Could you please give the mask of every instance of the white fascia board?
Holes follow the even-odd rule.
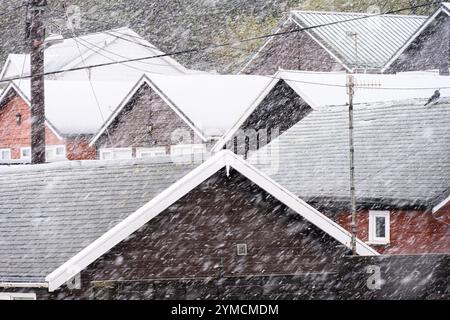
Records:
[[[1,96],[0,97],[0,103],[6,98],[10,90],[14,90],[20,97],[20,98],[24,100],[27,105],[31,108],[31,102],[24,92],[20,89],[12,80],[9,85],[5,88]],[[64,139],[53,124],[48,121],[48,119],[45,119],[45,123],[55,135],[59,140],[64,140]]]
[[[0,73],[0,80],[2,80],[6,72],[6,71],[11,63],[10,55],[8,55],[8,57]]]
[[[227,154],[227,165],[231,166],[241,174],[256,184],[288,207],[319,228],[350,249],[351,247],[351,233],[339,225],[283,187],[259,170],[250,164],[229,151],[225,151]],[[361,240],[357,238],[357,254],[364,256],[370,256],[379,255],[379,253]]]
[[[441,209],[445,206],[450,202],[450,194],[449,196],[439,203],[432,208],[432,212],[433,214],[440,210]]]
[[[221,169],[226,167],[228,173],[230,166],[284,204],[318,227],[341,243],[350,248],[351,234],[343,228],[281,186],[257,169],[231,152],[225,150],[216,154],[165,190],[146,204],[119,223],[50,274],[45,279],[48,283],[48,289],[51,293],[68,281],[105,253],[139,229],[197,186]],[[369,256],[380,255],[376,251],[357,238],[357,254]]]
[[[89,144],[90,147],[94,146],[95,143],[106,130],[114,120],[118,116],[122,110],[134,96],[141,87],[146,84],[152,88],[160,97],[190,128],[205,142],[207,142],[207,138],[203,134],[180,110],[179,108],[175,106],[149,78],[145,73],[138,81],[119,105],[116,109],[109,117],[103,125],[98,132],[91,140]]]
[[[0,288],[48,288],[48,283],[45,282],[41,283],[37,283],[17,282],[0,282]]]
[[[95,143],[105,131],[109,126],[112,122],[122,110],[124,107],[132,98],[145,82],[145,75],[143,75],[136,83],[115,110],[108,118],[102,126],[97,133],[91,140],[89,144],[90,147],[94,146]]]
[[[338,57],[328,48],[320,41],[308,30],[300,31],[301,32],[305,32],[320,46],[334,59],[344,67],[348,72],[352,72],[352,69],[349,67]],[[305,27],[298,23],[297,19],[293,19],[294,23],[298,25],[301,28],[305,28]],[[298,16],[298,15],[296,16],[300,19]]]
[[[149,85],[163,100],[194,132],[206,143],[208,139],[189,117],[185,115],[181,108],[178,107],[150,78],[146,75],[145,79]]]
[[[381,73],[384,73],[404,52],[411,44],[436,18],[442,11],[442,7],[441,7],[423,23],[423,24],[407,41],[392,57],[385,65],[381,70]]]
[[[237,132],[241,126],[248,118],[266,97],[271,91],[279,81],[284,80],[279,78],[279,71],[272,77],[272,79],[252,103],[246,110],[243,114],[237,121],[214,145],[211,150],[213,153],[221,151],[223,147],[233,136]]]
[[[169,187],[162,192],[142,207],[133,213],[88,246],[76,255],[47,276],[45,280],[48,282],[50,292],[54,291],[84,269],[102,255],[136,231],[167,208],[226,165],[225,153],[219,153],[214,156]]]
[[[296,70],[292,71],[280,69],[279,73],[280,75],[280,79],[285,81],[290,88],[299,95],[299,97],[303,99],[310,107],[314,109],[319,109],[320,105],[317,101],[308,95],[302,90],[300,86],[292,86],[288,83],[291,82],[299,82],[299,80],[291,79],[289,79],[287,75],[291,72],[300,73]]]

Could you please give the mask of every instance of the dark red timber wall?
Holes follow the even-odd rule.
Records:
[[[281,36],[275,37],[271,40],[245,68],[242,72],[244,74],[267,75],[274,75],[279,69],[292,70],[315,71],[325,72],[334,71],[345,71],[344,67],[336,60],[322,47],[312,38],[305,32],[292,32]],[[287,32],[300,28],[293,22],[289,22],[282,26],[280,32]]]
[[[384,291],[374,293],[366,285],[369,275],[367,265],[379,265],[384,279],[392,278],[400,286],[400,281],[417,268],[421,270],[430,266],[439,271],[435,276],[444,279],[445,271],[448,266],[448,256],[438,256],[419,265],[415,264],[416,260],[395,260],[393,265],[386,259],[348,258],[348,249],[322,231],[305,220],[242,176],[233,170],[229,178],[221,170],[93,263],[81,273],[82,288],[78,290],[62,289],[50,294],[44,290],[37,290],[38,298],[48,299],[160,299],[173,298],[186,299],[206,298],[213,299],[229,298],[240,299],[262,298],[277,299],[305,299],[318,298],[339,299],[369,297],[383,298],[392,295],[401,298],[401,291],[392,293],[393,283]],[[448,294],[441,287],[431,286],[435,281],[433,274],[425,285],[408,289],[408,296],[415,295],[438,297]],[[238,256],[236,244],[247,244],[247,255]],[[392,269],[396,269],[396,273],[388,273]],[[437,294],[433,288],[440,288]]]
[[[185,121],[181,119],[171,107],[147,84],[143,84],[133,97],[117,116],[108,128],[108,134],[105,132],[95,143],[98,148],[157,147],[166,147],[166,152],[169,153],[171,145],[182,144],[202,143],[201,138],[196,135],[193,130]],[[182,131],[188,133],[189,137],[182,135],[172,135],[177,129]],[[187,139],[190,141],[183,141]]]

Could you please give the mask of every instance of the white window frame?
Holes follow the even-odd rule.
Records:
[[[132,148],[101,148],[99,151],[99,156],[100,160],[119,160],[114,158],[114,152],[120,151],[124,151],[129,153],[130,154],[129,158],[125,158],[127,159],[131,159],[133,158],[132,153]],[[111,153],[111,159],[105,159],[104,156],[105,153]]]
[[[11,149],[9,148],[1,148],[0,151],[0,155],[5,151],[7,151],[9,155],[10,156],[6,159],[0,158],[0,161],[10,161],[11,159]]]
[[[374,244],[386,244],[390,243],[390,211],[373,210],[369,210],[369,230],[368,234],[369,238],[369,243]],[[385,219],[385,237],[377,237],[376,234],[376,218],[379,218],[377,217],[381,217]]]
[[[47,145],[45,149],[46,151],[46,161],[49,162],[56,161],[67,160],[66,153],[66,146],[64,145]],[[64,154],[62,155],[57,155],[56,152],[57,148],[64,148]],[[52,155],[48,156],[47,155],[48,153],[52,153]]]
[[[165,156],[167,155],[166,151],[166,147],[155,147],[151,148],[136,148],[136,157],[139,158],[146,158],[142,156],[146,153],[150,154],[150,157],[160,157]]]
[[[20,159],[23,160],[31,160],[31,147],[21,147],[20,150]],[[29,150],[30,154],[30,156],[28,157],[23,156],[23,151],[25,150]]]
[[[36,300],[36,294],[34,293],[14,293],[2,292],[4,293],[0,293],[0,300]]]
[[[172,145],[171,148],[170,153],[171,151],[171,155],[180,156],[195,154],[199,154],[206,153],[206,145],[202,144],[180,144],[176,145]],[[176,150],[184,149],[188,149],[189,147],[190,151],[187,153],[176,154]],[[201,151],[199,152],[195,150],[201,149]]]

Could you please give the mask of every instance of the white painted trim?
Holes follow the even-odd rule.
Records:
[[[137,147],[136,150],[136,158],[143,158],[142,155],[142,153],[147,153],[151,154],[151,157],[157,157],[156,153],[158,153],[163,152],[165,157],[166,154],[167,156],[166,147],[164,146],[160,147]]]
[[[382,210],[369,210],[368,235],[368,240],[370,244],[386,244],[390,243],[390,211]],[[381,217],[385,218],[385,236],[384,238],[380,238],[376,236],[376,219],[377,217]]]
[[[34,293],[24,293],[0,292],[0,300],[36,300],[36,294]]]
[[[133,157],[132,152],[133,154],[131,146],[126,148],[103,148],[99,149],[99,156],[100,160],[104,161],[113,160],[119,160],[114,158],[114,153],[117,152],[125,152],[129,153],[129,157],[123,159],[132,159]],[[103,153],[110,153],[112,154],[112,158],[110,159],[104,159]]]
[[[0,80],[5,80],[7,79],[3,79],[6,72],[6,71],[11,63],[11,59],[9,54],[8,57],[0,73]]]
[[[16,282],[0,282],[0,288],[48,288],[48,283],[45,282],[41,283],[36,283]]]
[[[141,87],[145,84],[149,85],[160,97],[191,129],[205,142],[207,142],[207,138],[203,134],[200,129],[196,127],[194,123],[168,98],[156,85],[149,77],[147,74],[144,74],[138,82],[134,86],[131,90],[123,100],[102,126],[96,135],[92,139],[89,144],[90,147],[94,146],[95,143],[127,104],[134,96]]]
[[[8,161],[12,160],[12,155],[11,148],[0,148],[0,153],[1,153],[5,151],[7,151],[9,154],[9,159],[0,159],[0,161]]]
[[[307,220],[312,223],[349,248],[351,240],[351,234],[342,227],[275,182],[260,171],[231,152],[226,150],[216,154],[165,190],[104,234],[51,273],[45,279],[49,285],[49,292],[54,291],[112,248],[125,239],[193,189],[224,167],[232,167],[245,177],[249,179]],[[361,255],[379,255],[376,251],[357,238],[357,252]]]
[[[287,78],[283,75],[289,74],[289,72],[300,72],[280,69],[274,76],[270,77],[272,79],[250,106],[247,108],[243,114],[235,123],[212,147],[211,152],[219,152],[233,136],[239,129],[242,125],[251,115],[272,90],[276,85],[279,81],[283,81],[303,100],[313,109],[317,109],[320,105],[314,99],[309,96],[297,86],[293,87],[289,82],[295,82],[296,80]]]
[[[436,18],[441,12],[444,12],[442,4],[441,7],[437,9],[435,13],[428,18],[422,25],[407,41],[389,60],[381,70],[381,73],[384,73],[404,52],[411,44]],[[449,15],[449,11],[445,12]]]
[[[4,89],[0,97],[0,104],[2,103],[4,99],[8,96],[10,90],[14,90],[25,102],[31,109],[31,102],[27,96],[22,91],[13,81],[11,81],[8,86]],[[56,127],[54,127],[52,123],[50,123],[48,119],[47,120],[46,118],[45,123],[48,127],[55,135],[58,139],[64,142],[65,140],[60,134],[57,130]]]
[[[239,129],[245,121],[254,111],[266,97],[276,85],[280,81],[285,81],[279,78],[279,70],[273,77],[273,78],[256,98],[253,102],[245,111],[240,117],[234,125],[229,129],[227,131],[212,147],[211,152],[219,152],[233,136]]]
[[[436,205],[432,208],[432,212],[433,214],[440,210],[441,209],[445,206],[450,202],[450,195],[448,195],[445,199],[438,204]]]
[[[20,159],[23,160],[31,160],[31,147],[21,147],[20,150]],[[24,157],[23,154],[23,150],[29,150],[30,152],[30,156],[28,157]]]
[[[171,145],[170,148],[170,154],[173,156],[178,156],[189,155],[193,154],[206,153],[206,145],[204,144],[178,144],[176,145]],[[178,149],[183,149],[186,148],[190,148],[190,152],[177,155],[174,151]],[[200,149],[201,147],[202,151],[200,152],[194,152],[194,149]]]

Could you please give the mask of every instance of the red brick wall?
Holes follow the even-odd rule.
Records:
[[[450,253],[450,225],[439,221],[442,220],[428,211],[408,210],[390,210],[390,245],[377,245],[373,247],[381,253],[390,254],[408,254],[431,253]],[[364,241],[368,241],[369,212],[366,210],[357,213],[357,236]],[[337,214],[337,222],[350,231],[351,215],[347,212],[341,212]]]
[[[20,147],[30,147],[31,143],[31,117],[30,108],[26,102],[19,96],[15,95],[3,107],[0,112],[0,148],[11,148],[11,155],[12,159],[20,159]],[[47,126],[46,128],[46,143],[50,145],[59,145],[64,144],[64,141],[59,139]],[[19,126],[16,121],[16,113],[20,113],[22,117],[22,122]]]
[[[13,95],[0,109],[0,148],[7,148],[11,149],[11,159],[20,159],[20,148],[25,147],[30,147],[31,143],[31,114],[29,105],[18,95]],[[96,159],[96,149],[88,146],[89,142],[87,138],[82,137],[78,138],[60,139],[57,136],[47,125],[46,128],[46,145],[66,145],[68,160]],[[22,117],[22,121],[19,126],[16,121],[16,113],[20,113]]]
[[[96,147],[90,147],[89,145],[90,139],[86,137],[77,137],[75,138],[68,138],[66,141],[66,152],[68,160],[95,160],[97,155]]]

